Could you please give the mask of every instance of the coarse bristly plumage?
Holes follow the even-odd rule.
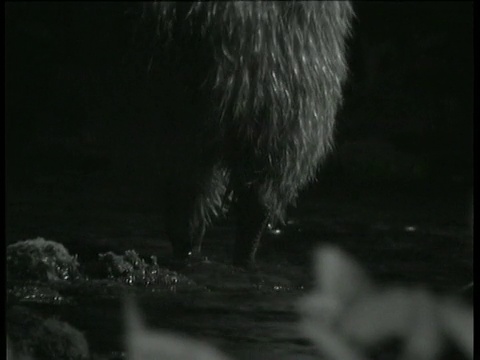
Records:
[[[295,1],[261,2],[240,1],[236,2],[154,2],[153,7],[158,19],[159,34],[165,34],[165,53],[178,53],[179,49],[187,47],[199,50],[198,55],[176,64],[204,61],[204,71],[190,75],[187,68],[182,77],[204,102],[205,116],[190,120],[201,122],[203,130],[196,137],[197,150],[214,142],[211,152],[203,151],[210,159],[203,161],[208,168],[201,171],[207,175],[198,177],[202,183],[198,201],[197,217],[207,221],[220,204],[227,180],[232,191],[246,185],[256,187],[261,201],[273,219],[281,219],[286,206],[294,202],[300,189],[314,179],[319,164],[331,148],[336,114],[342,99],[342,85],[347,76],[346,43],[353,14],[352,5],[346,1]],[[188,152],[195,152],[195,145],[189,145]]]

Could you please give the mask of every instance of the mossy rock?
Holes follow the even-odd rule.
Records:
[[[7,263],[7,280],[19,280],[26,281],[30,280],[37,281],[45,281],[68,280],[75,279],[80,277],[79,268],[79,264],[76,256],[70,255],[68,251],[62,244],[40,238],[17,242],[8,246],[6,251]]]
[[[14,354],[16,359],[23,359],[28,358],[37,360],[48,359],[82,360],[90,358],[89,349],[85,336],[78,330],[66,323],[53,318],[43,318],[27,308],[19,306],[15,306],[7,310],[7,331],[9,343],[9,351]]]

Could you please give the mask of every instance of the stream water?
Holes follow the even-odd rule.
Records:
[[[323,244],[335,244],[357,259],[376,280],[383,284],[421,285],[440,293],[456,293],[473,280],[473,245],[468,194],[464,192],[448,193],[437,191],[420,193],[375,189],[341,192],[305,193],[298,208],[290,211],[287,226],[268,232],[259,251],[257,272],[245,272],[229,265],[234,228],[231,219],[220,221],[207,233],[204,245],[204,254],[209,260],[180,270],[193,284],[163,289],[152,287],[125,287],[136,294],[137,301],[147,324],[152,328],[169,330],[207,341],[235,359],[319,359],[314,347],[300,332],[297,325],[299,318],[295,307],[298,300],[312,285],[311,253],[314,248]],[[162,232],[161,220],[154,209],[132,205],[68,200],[64,199],[54,201],[21,199],[7,201],[7,243],[39,236],[62,243],[86,266],[95,261],[98,253],[109,251],[120,253],[134,248],[142,257],[157,256],[160,264],[168,259],[171,247]],[[123,291],[112,285],[86,281],[79,291],[71,292],[63,302],[29,302],[24,304],[45,314],[54,315],[84,332],[92,352],[107,355],[111,359],[122,358],[124,330],[122,312]]]

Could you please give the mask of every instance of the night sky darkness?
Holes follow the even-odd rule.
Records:
[[[73,3],[53,2],[11,3],[6,4],[6,163],[7,200],[13,201],[17,198],[57,194],[78,194],[88,199],[106,188],[118,190],[125,198],[131,193],[154,190],[161,172],[158,151],[158,140],[162,131],[162,105],[154,95],[159,86],[151,75],[159,54],[152,26],[142,15],[142,7],[134,3]],[[412,182],[470,188],[473,183],[473,2],[370,2],[354,3],[357,14],[349,47],[350,77],[346,85],[344,106],[338,117],[335,151],[323,168],[322,179],[343,179],[353,183]],[[178,106],[189,106],[180,98]]]

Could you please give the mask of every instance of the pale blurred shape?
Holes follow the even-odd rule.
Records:
[[[404,346],[400,353],[400,359],[431,360],[437,359],[443,353],[445,340],[450,339],[469,359],[473,359],[473,309],[466,305],[448,298],[442,299],[421,288],[404,288],[400,287],[380,288],[374,285],[360,266],[346,254],[334,247],[324,247],[315,252],[315,275],[317,280],[315,289],[299,301],[299,310],[302,315],[301,327],[304,333],[328,360],[364,359],[364,354],[368,349],[380,344],[385,340],[396,338],[403,341]]]
[[[459,347],[464,350],[470,359],[473,359],[474,339],[473,340],[474,330],[474,326],[473,309],[467,307],[462,304],[450,299],[446,299],[443,303],[441,315],[442,326],[447,336],[452,339],[454,343],[458,344]]]
[[[228,360],[229,358],[216,349],[205,343],[185,336],[178,335],[164,331],[151,330],[146,328],[139,313],[138,309],[132,298],[126,298],[125,303],[126,336],[127,360],[134,360]]]
[[[15,354],[12,347],[11,342],[8,336],[6,338],[6,359],[9,360],[33,360],[30,356],[23,354]]]

